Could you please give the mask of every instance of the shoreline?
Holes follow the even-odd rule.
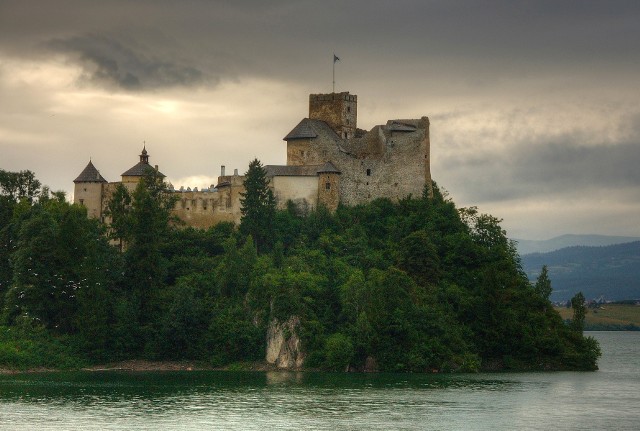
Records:
[[[6,375],[36,373],[73,372],[81,371],[84,372],[109,372],[113,371],[134,372],[160,372],[183,371],[282,371],[286,372],[291,370],[280,369],[273,365],[267,363],[258,362],[235,364],[222,367],[214,367],[198,361],[160,361],[138,360],[126,360],[104,364],[91,365],[75,369],[61,369],[41,367],[22,369],[12,369],[0,367],[0,375]]]

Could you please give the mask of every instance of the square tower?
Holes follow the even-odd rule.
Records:
[[[343,139],[349,139],[355,136],[357,125],[357,95],[349,95],[349,91],[340,93],[318,94],[310,94],[309,99],[309,118],[324,121]]]

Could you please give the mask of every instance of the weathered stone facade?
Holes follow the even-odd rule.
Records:
[[[287,165],[269,165],[265,167],[278,207],[283,209],[289,200],[304,210],[311,210],[321,203],[333,212],[339,204],[356,205],[378,198],[400,199],[409,195],[420,196],[426,186],[431,187],[429,119],[391,120],[368,131],[357,129],[357,96],[344,93],[315,94],[309,95],[309,117],[302,120],[284,139],[287,143]],[[231,176],[225,175],[224,165],[217,184],[205,189],[169,190],[179,196],[173,212],[189,226],[206,228],[224,221],[239,223],[241,217],[240,202],[244,178],[236,172]],[[74,202],[87,206],[89,217],[104,219],[104,209],[117,183],[107,183],[91,162],[75,181]],[[150,167],[147,152],[144,148],[139,163],[122,174],[121,181],[129,190],[133,190],[146,169],[159,169]]]

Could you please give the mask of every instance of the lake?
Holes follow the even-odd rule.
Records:
[[[638,430],[640,425],[640,332],[588,332],[600,342],[603,353],[597,372],[490,373],[451,375],[303,373],[269,372],[70,372],[11,375],[0,375],[0,430],[333,430],[574,430]]]

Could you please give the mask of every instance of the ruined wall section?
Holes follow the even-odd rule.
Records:
[[[367,142],[367,152],[360,153],[350,152],[344,155],[339,161],[339,168],[343,172],[340,189],[342,202],[348,205],[354,205],[364,203],[374,199],[383,197],[395,200],[411,195],[417,197],[422,195],[425,184],[430,184],[431,179],[428,168],[429,160],[429,120],[424,116],[421,120],[395,120],[415,127],[414,131],[393,131],[391,125],[395,122],[388,122],[386,126],[375,128],[361,139]]]
[[[339,139],[323,134],[310,141],[317,154],[327,154],[325,161],[331,161],[342,173],[339,184],[340,202],[347,205],[357,205],[374,199],[383,197],[395,200],[411,195],[417,197],[422,195],[425,184],[430,185],[431,179],[429,166],[430,160],[429,121],[427,117],[416,120],[398,120],[390,121],[384,126],[375,127],[363,137],[349,140]],[[406,125],[402,131],[393,130],[401,127],[395,127],[398,123]]]
[[[235,175],[218,177],[218,187],[212,190],[192,191],[173,191],[178,198],[172,212],[189,226],[206,229],[220,222],[231,222],[239,224],[241,219],[240,204],[241,194],[244,190],[244,176]]]

